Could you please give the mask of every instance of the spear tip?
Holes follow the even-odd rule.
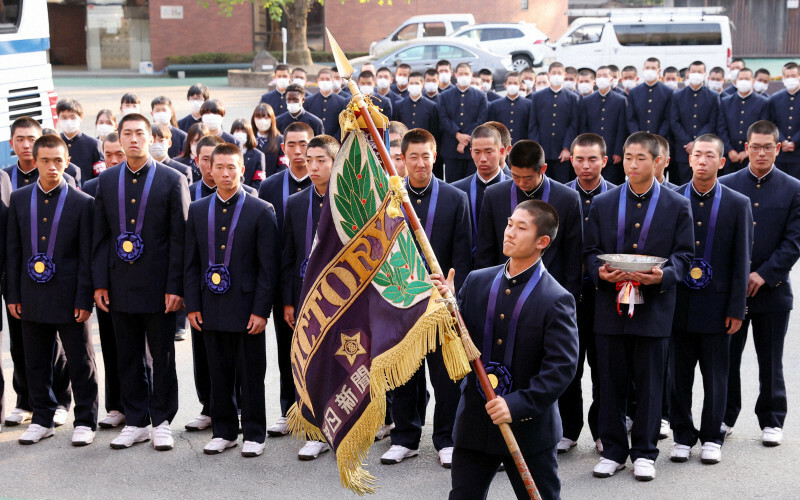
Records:
[[[352,66],[347,59],[344,53],[341,49],[329,30],[326,27],[326,31],[334,58],[338,71],[342,78],[346,79],[351,77],[354,71]]]

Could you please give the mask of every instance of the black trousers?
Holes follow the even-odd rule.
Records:
[[[75,400],[75,426],[84,426],[96,430],[98,410],[98,384],[94,350],[88,323],[49,324],[26,321],[22,321],[22,327],[29,397],[33,411],[32,423],[48,428],[53,426],[53,416],[59,405],[53,390],[54,360],[58,352],[58,344],[57,339],[59,335],[64,349]]]
[[[203,332],[199,331],[192,327],[191,330],[191,338],[193,357],[193,368],[195,387],[198,399],[202,407],[200,414],[210,416],[211,381],[209,371],[208,359],[206,346],[203,337]]]
[[[7,322],[10,342],[9,349],[14,367],[12,377],[12,385],[17,395],[15,407],[28,411],[32,411],[27,380],[22,327],[22,322],[11,315],[6,308]],[[60,337],[56,338],[56,353],[53,363],[53,380],[52,389],[55,393],[58,404],[68,410],[71,408],[72,396],[66,358]]]
[[[620,185],[625,182],[625,177],[624,170],[622,162],[618,163],[608,163],[602,171],[602,176],[608,181],[616,185]]]
[[[664,383],[665,367],[669,337],[652,337],[628,335],[607,335],[597,334],[596,339],[600,392],[599,431],[603,446],[603,457],[623,464],[630,455],[632,462],[639,458],[654,460],[658,457],[657,441],[662,413],[662,394]],[[625,425],[626,403],[631,378],[637,390],[637,402],[629,444]]]
[[[564,437],[577,442],[584,424],[583,413],[582,381],[585,360],[589,364],[592,383],[592,400],[587,419],[593,440],[598,439],[598,416],[599,410],[597,401],[599,377],[597,367],[597,354],[593,327],[595,306],[594,301],[593,284],[590,280],[583,285],[581,300],[577,307],[577,321],[579,337],[579,354],[577,370],[575,376],[558,401]]]
[[[237,405],[236,386],[238,381],[241,388],[241,395],[237,402],[241,410],[243,435],[244,441],[265,442],[266,433],[265,386],[266,362],[266,352],[265,333],[251,335],[244,332],[239,333],[204,330],[202,336],[208,355],[208,366],[211,379],[211,399],[210,412],[213,428],[213,437],[233,441],[237,439],[239,424]]]
[[[185,330],[187,327],[187,314],[185,309],[181,309],[176,312],[176,320],[175,333],[181,330]]]
[[[174,335],[175,331],[175,313],[134,314],[111,311],[116,338],[122,401],[127,426],[145,427],[151,423],[156,426],[166,421],[171,422],[177,412],[178,406],[178,390],[175,360]],[[151,358],[147,357],[148,347]]]
[[[576,178],[574,169],[570,161],[562,162],[557,158],[545,159],[547,166],[546,174],[548,177],[561,183],[566,183]]]
[[[474,162],[470,159],[444,158],[444,165],[445,179],[447,183],[452,183],[464,178],[476,172],[476,168]]]
[[[515,493],[516,499],[526,499],[530,498],[520,475],[513,460],[510,455],[499,455],[487,454],[480,451],[472,450],[456,447],[453,454],[451,473],[452,488],[449,495],[450,500],[482,500],[486,498],[491,483],[501,463],[505,465],[505,469]],[[558,476],[558,464],[556,456],[556,447],[534,454],[524,454],[524,458],[536,485],[543,500],[558,500],[560,496],[560,480]]]
[[[422,427],[425,422],[426,408],[429,399],[427,389],[424,363],[407,383],[393,391],[391,413],[395,426],[391,433],[392,445],[400,445],[413,450],[419,449]],[[453,446],[452,435],[456,412],[460,396],[460,387],[458,383],[451,380],[444,365],[441,348],[426,356],[427,363],[436,400],[434,415],[432,440],[436,450]]]
[[[741,389],[740,366],[749,327],[752,322],[753,329],[753,341],[758,361],[760,390],[755,407],[755,411],[761,428],[770,427],[782,428],[787,412],[787,403],[782,361],[786,331],[787,333],[790,311],[783,312],[748,314],[743,322],[739,331],[732,336],[730,347],[730,364],[728,382],[727,404],[724,421],[730,427],[734,426],[741,410]]]
[[[295,403],[295,386],[292,373],[291,360],[291,345],[293,330],[283,318],[283,312],[281,304],[273,307],[273,319],[275,328],[277,345],[277,357],[278,361],[280,390],[279,398],[282,416],[286,416],[287,411]],[[296,308],[296,313],[299,313],[299,308]]]
[[[121,398],[117,353],[117,344],[111,314],[96,307],[96,317],[98,325],[101,347],[103,355],[105,390],[105,408],[106,412],[116,411],[124,413]]]
[[[674,442],[692,447],[699,439],[701,443],[711,442],[723,445],[725,434],[720,430],[725,410],[727,393],[730,335],[724,332],[715,334],[674,331],[670,341],[669,369],[670,373],[670,420]],[[698,363],[703,380],[704,395],[700,427],[699,431],[695,426],[692,417],[692,392],[696,367]]]

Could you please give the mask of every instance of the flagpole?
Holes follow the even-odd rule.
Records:
[[[369,112],[366,101],[352,77],[353,69],[330,32],[326,30],[340,76],[346,80],[360,113],[377,148],[383,164],[390,176],[397,176],[397,172],[393,164],[388,150]],[[472,341],[460,312],[452,294],[448,291],[445,297],[448,310],[456,320],[457,330],[473,369],[488,401],[497,397],[489,380],[477,349]],[[403,191],[402,203],[411,228],[426,260],[433,274],[445,275],[431,246],[428,238],[405,191]],[[541,497],[508,422],[498,425],[502,435],[531,499],[541,500]]]

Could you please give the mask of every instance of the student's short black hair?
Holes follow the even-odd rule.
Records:
[[[479,70],[478,74],[481,76],[489,76],[493,78],[493,74],[492,71],[486,68],[483,68]]]
[[[609,70],[613,72],[619,72],[620,70],[620,69],[617,65],[613,64],[609,64],[608,67]]]
[[[776,144],[779,142],[779,132],[777,126],[771,122],[767,120],[762,120],[755,122],[748,128],[747,133],[747,139],[749,143],[753,134],[766,135],[771,135],[774,137]]]
[[[714,66],[709,72],[709,74],[720,74],[724,75],[725,73],[724,69],[718,66]]]
[[[18,118],[11,124],[10,131],[10,135],[13,140],[15,132],[19,129],[32,129],[36,130],[39,135],[42,135],[42,128],[41,124],[37,121],[27,116],[22,117]]]
[[[388,135],[396,134],[402,137],[407,133],[409,129],[403,122],[392,120],[389,124],[387,131]]]
[[[510,148],[512,141],[511,135],[507,127],[503,123],[496,121],[489,121],[484,124],[495,129],[499,134],[501,139],[501,143],[504,148]],[[508,151],[505,152],[508,153]]]
[[[415,71],[415,72],[410,73],[409,77],[408,77],[409,79],[414,78],[418,78],[422,79],[423,78],[423,74],[419,72]]]
[[[679,70],[675,67],[674,66],[670,66],[666,68],[663,71],[664,74],[679,74]]]
[[[365,70],[359,73],[358,79],[359,81],[363,79],[374,79],[375,77],[374,73],[368,70]]]
[[[290,69],[288,65],[284,64],[277,64],[275,68],[275,73],[277,73],[279,71],[286,71],[288,74],[290,71]]]
[[[456,67],[456,71],[463,67],[467,68],[470,72],[472,72],[472,68],[470,64],[467,62],[460,62]]]
[[[207,86],[201,83],[197,83],[191,86],[190,86],[187,92],[187,100],[188,100],[195,96],[202,96],[203,100],[209,99],[209,91]]]
[[[633,72],[635,75],[639,73],[638,72],[637,68],[631,65],[627,65],[622,68],[621,72]]]
[[[237,157],[239,161],[238,161],[240,168],[244,163],[243,156],[241,150],[237,145],[224,142],[224,139],[223,142],[215,147],[211,155],[210,160],[212,165],[213,165],[215,157],[219,155],[232,155]]]
[[[133,121],[137,121],[142,122],[147,125],[146,129],[149,133],[151,129],[150,121],[143,115],[139,113],[131,113],[122,117],[118,123],[118,131],[122,132],[121,131],[125,123]]]
[[[161,124],[156,123],[151,126],[151,132],[153,137],[159,139],[165,139],[172,140],[172,133],[169,126]]]
[[[438,72],[433,68],[427,68],[425,72],[425,76],[437,76],[438,78]]]
[[[220,100],[216,99],[207,99],[202,105],[200,111],[200,115],[209,114],[218,114],[224,117],[225,115],[225,108],[223,104]]]
[[[452,65],[451,65],[450,61],[443,59],[436,62],[436,70],[438,70],[438,68],[443,66],[452,69]]]
[[[559,218],[557,212],[553,206],[548,203],[541,200],[526,200],[516,206],[515,210],[522,210],[533,216],[533,222],[536,226],[537,232],[537,237],[542,236],[549,236],[550,242],[546,248],[541,251],[545,252],[557,235],[559,223]]]
[[[198,142],[196,146],[196,152],[199,157],[202,148],[207,147],[213,147],[215,148],[221,144],[225,144],[225,140],[220,137],[216,135],[206,135],[201,138]]]
[[[38,153],[41,148],[61,148],[62,154],[65,157],[69,156],[69,150],[63,139],[57,135],[42,135],[34,142],[32,152],[34,159],[38,158]]]
[[[433,152],[435,153],[437,149],[434,136],[426,130],[420,128],[416,128],[408,131],[403,137],[401,145],[401,151],[404,156],[410,144],[426,144],[430,145]]]
[[[333,137],[329,135],[322,134],[312,138],[308,143],[307,150],[313,148],[322,148],[331,159],[335,160],[340,148],[339,142]]]
[[[708,133],[700,136],[696,138],[693,142],[693,149],[695,144],[706,142],[716,144],[720,158],[724,158],[724,144],[720,137],[714,134]]]
[[[483,123],[485,124],[480,125],[474,129],[471,135],[471,141],[480,138],[488,138],[493,140],[498,147],[502,148],[503,144],[502,139],[499,132],[496,128],[492,126],[487,123]]]
[[[397,69],[406,69],[410,70],[412,69],[410,65],[406,63],[402,63],[398,65]]]
[[[758,76],[763,74],[767,76],[768,78],[772,76],[771,75],[769,71],[765,68],[760,68],[755,71],[755,77],[759,77]],[[786,69],[785,66],[784,69]]]
[[[508,157],[508,162],[511,167],[522,168],[528,168],[533,169],[536,173],[540,172],[545,163],[544,151],[538,143],[532,140],[520,140],[512,147]]]
[[[735,63],[740,62],[744,64],[745,64],[745,60],[742,58],[738,57],[731,59],[731,64]]]
[[[642,131],[631,134],[626,140],[623,147],[623,152],[628,146],[636,144],[645,147],[655,161],[656,157],[660,156],[660,145],[655,135]]]
[[[286,128],[283,133],[285,139],[288,134],[292,132],[302,132],[306,133],[308,140],[314,137],[314,132],[310,125],[300,121],[296,121],[289,124]]]
[[[133,104],[140,105],[141,103],[139,97],[134,93],[126,93],[122,95],[120,103],[121,106],[125,104]]]
[[[169,97],[163,96],[156,96],[151,102],[151,109],[152,109],[157,105],[165,105],[169,107],[171,110],[173,107],[172,102]]]
[[[75,99],[69,98],[58,100],[57,104],[56,109],[57,116],[64,112],[72,112],[76,113],[79,117],[83,118],[83,109],[81,104]]]
[[[645,62],[655,63],[658,64],[659,69],[661,67],[661,63],[659,59],[655,57],[648,57]]]
[[[382,66],[376,70],[376,77],[377,75],[377,74],[383,72],[387,72],[391,75],[393,75],[391,71],[388,67],[384,66]]]
[[[670,152],[671,154],[669,142],[662,136],[657,134],[653,134],[659,145],[659,149],[661,154],[660,154],[665,160],[670,157]]]
[[[302,97],[306,96],[306,92],[305,88],[297,84],[291,83],[293,84],[288,85],[284,92],[286,95],[290,92],[296,92]]]
[[[570,153],[573,154],[576,146],[587,147],[597,146],[600,148],[601,156],[605,157],[607,153],[607,146],[602,136],[592,133],[583,133],[576,137],[571,144],[570,149]]]
[[[704,72],[705,72],[706,66],[704,62],[698,60],[695,60],[689,65],[689,69],[690,68],[694,66],[702,66]]]

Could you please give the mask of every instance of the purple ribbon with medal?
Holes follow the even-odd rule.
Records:
[[[27,261],[27,266],[28,274],[34,282],[41,283],[46,283],[51,280],[57,270],[53,259],[55,243],[57,237],[58,229],[68,190],[66,182],[61,180],[61,192],[59,196],[54,217],[50,231],[49,241],[46,253],[42,253],[38,252],[38,209],[37,192],[39,188],[35,186],[31,195],[30,215],[31,221],[31,250],[33,254]]]
[[[150,164],[141,198],[134,232],[127,231],[125,205],[125,171],[128,169],[126,161],[120,168],[120,172],[118,186],[118,208],[119,216],[120,234],[117,238],[116,247],[117,254],[121,260],[132,263],[142,256],[144,245],[141,235],[147,202],[155,173],[156,167],[154,162]]]
[[[434,177],[432,177],[430,182],[432,183],[431,198],[426,217],[424,230],[426,235],[430,239],[433,227],[436,207],[438,202],[439,186],[439,181]],[[419,254],[422,259],[425,266],[429,273],[431,272],[425,256],[421,253]],[[407,176],[405,180],[407,186],[409,186],[409,180]],[[403,208],[403,212],[405,213],[405,209]]]
[[[550,182],[546,175],[543,175],[543,189],[541,201],[549,202],[550,186]],[[516,208],[518,204],[517,188],[516,184],[512,182],[511,187],[511,213],[513,213]]]
[[[309,204],[307,212],[306,224],[305,247],[305,258],[301,264],[300,271],[300,277],[301,281],[304,280],[305,275],[311,251],[314,236],[313,225],[313,208],[315,188],[312,184],[310,191],[310,195]]]
[[[689,272],[684,279],[686,286],[695,290],[699,290],[708,286],[712,279],[712,268],[710,263],[712,252],[715,230],[722,194],[721,186],[718,181],[716,185],[705,245],[704,254],[702,258],[693,258]],[[684,193],[685,197],[691,199],[691,181],[687,186]]]
[[[234,234],[246,196],[240,187],[238,193],[239,198],[236,204],[226,243],[224,259],[222,264],[215,263],[215,252],[216,248],[215,237],[215,214],[216,202],[213,198],[209,201],[208,222],[208,252],[209,266],[206,272],[206,284],[211,291],[216,294],[224,294],[229,290],[231,283],[230,273],[228,267],[231,259]]]
[[[505,343],[506,346],[502,363],[484,360],[483,363],[489,380],[497,396],[503,396],[512,391],[513,382],[509,367],[511,366],[513,359],[516,331],[523,306],[537,285],[544,271],[544,264],[540,261],[537,268],[523,289],[514,307]],[[485,356],[491,357],[493,338],[493,333],[496,305],[500,286],[505,270],[505,266],[499,270],[492,284],[487,306],[487,313],[484,330],[483,343],[483,352]],[[477,387],[482,396],[487,398],[478,382]]]

